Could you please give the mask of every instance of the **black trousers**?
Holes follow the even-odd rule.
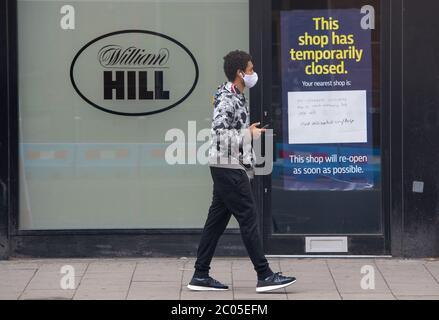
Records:
[[[257,212],[249,178],[244,170],[215,167],[210,167],[211,174],[213,181],[213,197],[198,249],[197,258],[195,265],[195,276],[205,276],[209,274],[210,264],[216,248],[219,239],[228,224],[232,214],[238,221],[243,241],[255,269],[259,276],[269,276],[271,273],[268,262],[264,255],[261,240],[256,223]]]

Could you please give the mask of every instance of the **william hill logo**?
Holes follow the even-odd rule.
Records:
[[[139,69],[139,71],[115,71],[109,70],[103,71],[104,91],[104,100],[112,100],[114,90],[117,100],[131,99],[150,100],[170,100],[170,90],[164,90],[163,83],[164,69],[169,58],[169,50],[166,48],[161,48],[157,53],[149,52],[145,49],[141,49],[134,46],[129,47],[125,49],[118,45],[108,45],[99,50],[98,59],[101,65],[107,69]],[[148,86],[148,72],[154,72],[154,82]],[[140,71],[147,68],[153,71]],[[160,70],[152,70],[154,67]]]
[[[147,115],[165,111],[177,106],[189,97],[195,88],[198,80],[198,65],[193,55],[183,44],[168,36],[151,31],[137,30],[125,30],[104,35],[92,40],[79,50],[72,62],[70,70],[70,76],[72,84],[79,96],[91,105],[101,110],[115,114],[130,116]]]

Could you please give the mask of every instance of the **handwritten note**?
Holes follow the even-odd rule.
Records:
[[[288,92],[288,132],[290,144],[311,144],[334,143],[367,143],[367,111],[366,90],[354,90],[352,91],[322,91]]]

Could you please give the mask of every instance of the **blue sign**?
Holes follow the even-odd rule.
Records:
[[[283,143],[276,146],[276,158],[274,175],[279,177],[280,187],[291,190],[361,190],[374,188],[380,178],[380,160],[379,149],[373,147],[372,112],[372,78],[371,29],[362,29],[361,20],[363,16],[359,9],[340,9],[338,10],[298,10],[281,12],[281,51],[282,85]]]

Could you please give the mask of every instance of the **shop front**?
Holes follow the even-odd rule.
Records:
[[[212,184],[207,165],[203,160],[212,113],[212,96],[217,86],[225,80],[222,66],[224,54],[235,49],[250,51],[259,79],[258,85],[246,93],[249,98],[252,122],[268,124],[273,131],[263,139],[273,139],[264,153],[274,157],[268,173],[256,176],[253,183],[264,247],[267,255],[397,255],[405,255],[400,244],[402,191],[398,189],[397,172],[401,165],[398,131],[401,112],[394,97],[400,94],[399,87],[391,85],[391,77],[402,71],[391,67],[400,62],[402,37],[392,27],[401,22],[402,4],[390,1],[370,0],[274,1],[252,0],[158,1],[150,0],[116,1],[80,1],[8,0],[2,4],[0,22],[2,44],[1,61],[2,217],[0,221],[2,257],[26,256],[41,257],[128,256],[194,256],[212,195]],[[237,222],[232,220],[222,238],[216,252],[220,255],[245,255]]]

